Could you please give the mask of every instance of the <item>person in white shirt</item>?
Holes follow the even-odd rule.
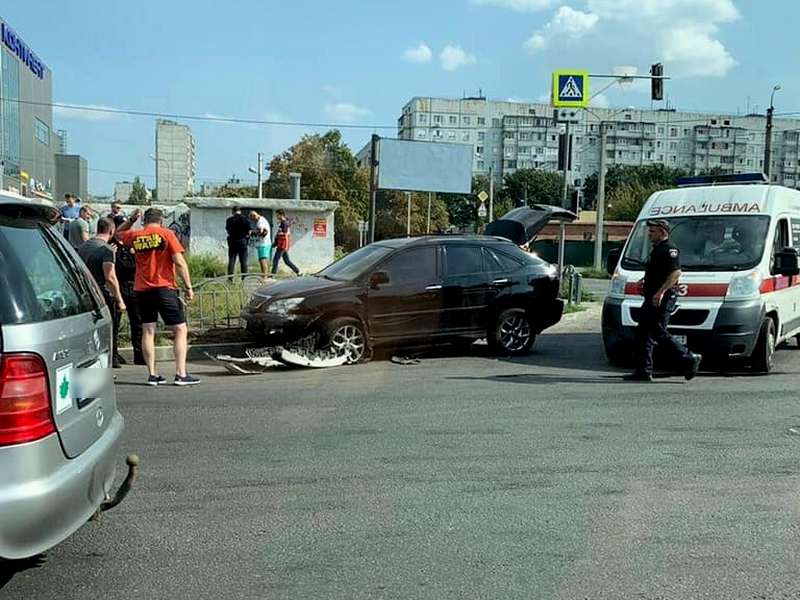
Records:
[[[262,216],[255,210],[251,210],[248,216],[252,229],[250,238],[256,249],[263,280],[269,279],[269,273],[271,249],[271,229],[268,220]]]

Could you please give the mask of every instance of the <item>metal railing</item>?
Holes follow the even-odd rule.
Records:
[[[260,274],[248,274],[243,276],[239,275],[200,279],[193,282],[194,296],[192,301],[185,304],[187,323],[191,332],[198,333],[213,330],[243,328],[245,324],[240,315],[242,309],[249,301],[254,291],[264,284]],[[120,326],[120,340],[128,340],[130,331],[127,314],[123,314]],[[159,321],[159,331],[164,327]],[[183,292],[180,297],[184,298]]]

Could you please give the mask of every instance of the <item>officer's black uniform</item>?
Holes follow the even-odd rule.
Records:
[[[701,357],[692,353],[670,335],[667,328],[670,316],[675,309],[677,298],[675,289],[668,289],[664,294],[659,306],[653,305],[653,298],[673,272],[681,268],[678,248],[667,239],[654,245],[646,268],[642,293],[645,298],[640,311],[637,337],[640,353],[637,368],[631,379],[651,379],[653,370],[653,349],[656,344],[673,356],[679,364],[685,366],[687,380],[695,376]],[[659,226],[668,231],[668,224],[663,221],[648,221],[648,226]]]
[[[142,320],[139,312],[137,296],[134,291],[135,269],[135,258],[131,248],[116,240],[113,242],[117,245],[116,262],[116,272],[124,302],[130,326],[130,332],[135,364],[140,365],[145,365],[142,349]],[[117,227],[126,221],[125,217],[118,216],[113,219]],[[120,320],[122,315],[118,313],[116,319]],[[115,325],[119,328],[119,321]]]

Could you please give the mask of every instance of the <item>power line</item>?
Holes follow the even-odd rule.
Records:
[[[368,130],[387,129],[395,130],[397,125],[382,125],[311,122],[304,122],[269,120],[235,117],[226,117],[207,115],[199,115],[155,112],[84,105],[49,102],[40,102],[18,99],[4,99],[4,101],[36,106],[40,106],[80,111],[124,115],[214,122],[240,124],[320,128],[343,129],[364,129]]]

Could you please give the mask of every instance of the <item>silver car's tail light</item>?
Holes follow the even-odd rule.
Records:
[[[34,354],[21,353],[0,355],[0,446],[15,445],[34,441],[56,432],[52,414],[47,369],[41,357]]]

